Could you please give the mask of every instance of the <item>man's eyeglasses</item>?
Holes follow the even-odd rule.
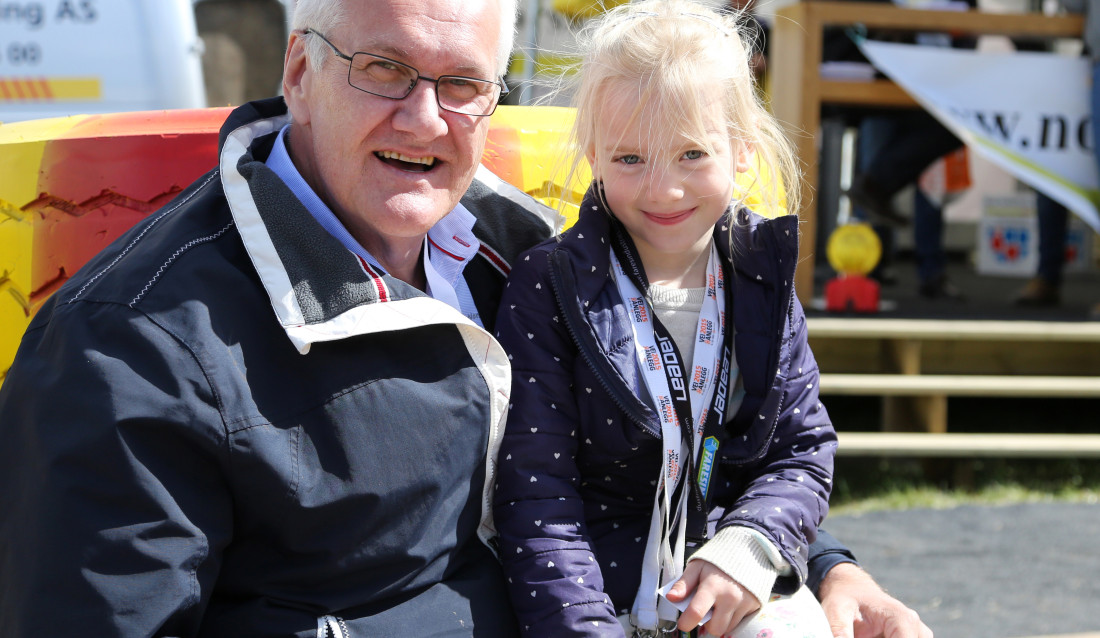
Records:
[[[509,91],[503,81],[495,81],[452,75],[444,75],[434,78],[423,76],[412,66],[384,57],[365,52],[357,52],[350,56],[343,53],[323,35],[310,27],[302,32],[318,36],[332,49],[336,56],[349,62],[348,84],[352,87],[370,94],[394,100],[404,99],[410,94],[420,80],[434,83],[437,102],[442,109],[461,114],[480,117],[492,115],[499,101]]]

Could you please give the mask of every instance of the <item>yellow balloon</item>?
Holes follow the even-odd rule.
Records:
[[[826,253],[829,263],[838,273],[865,275],[872,271],[882,256],[882,247],[879,237],[867,223],[853,223],[837,227],[830,236],[826,248]]]

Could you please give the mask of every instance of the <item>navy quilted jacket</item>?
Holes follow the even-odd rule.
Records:
[[[498,338],[510,355],[513,367],[512,405],[500,454],[494,514],[514,606],[526,636],[562,635],[563,626],[571,636],[623,635],[614,617],[630,609],[638,586],[660,461],[659,418],[642,394],[631,328],[610,270],[609,219],[586,198],[578,223],[559,240],[546,241],[519,258],[511,274],[497,321]],[[827,414],[818,399],[818,368],[808,346],[804,314],[792,288],[797,254],[797,219],[791,216],[768,220],[741,208],[731,228],[723,220],[715,230],[716,243],[727,260],[732,240],[734,273],[732,283],[735,353],[746,393],[740,409],[727,424],[710,520],[710,532],[732,525],[748,526],[765,534],[792,565],[794,573],[777,581],[776,591],[793,592],[806,578],[807,549],[827,511],[836,438]]]

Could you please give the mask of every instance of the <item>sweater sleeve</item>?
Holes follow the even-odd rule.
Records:
[[[774,546],[757,531],[736,525],[723,529],[696,551],[688,562],[696,560],[705,560],[713,564],[751,593],[761,605],[768,602],[775,581],[779,573],[790,568]]]
[[[57,313],[52,322],[31,326],[0,393],[0,485],[0,628],[0,636],[29,636],[51,626],[94,636],[196,636],[232,526],[232,504],[225,481],[226,445],[223,426],[213,396],[191,353],[147,318],[121,305],[79,302],[59,311],[49,306],[39,314]]]
[[[497,482],[494,498],[494,517],[500,540],[500,552],[510,591],[510,596],[524,637],[582,636],[611,637],[624,635],[608,596],[603,592],[603,579],[588,536],[583,505],[579,492],[580,472],[577,465],[577,405],[571,389],[576,353],[570,336],[561,322],[546,271],[546,253],[537,251],[521,258],[509,277],[497,322],[497,337],[509,354],[514,372],[509,415],[499,455]]]

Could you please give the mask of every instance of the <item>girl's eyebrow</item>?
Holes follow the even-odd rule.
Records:
[[[629,154],[640,155],[641,153],[639,150],[633,147],[610,145],[605,147],[605,151],[610,155],[620,155]]]

